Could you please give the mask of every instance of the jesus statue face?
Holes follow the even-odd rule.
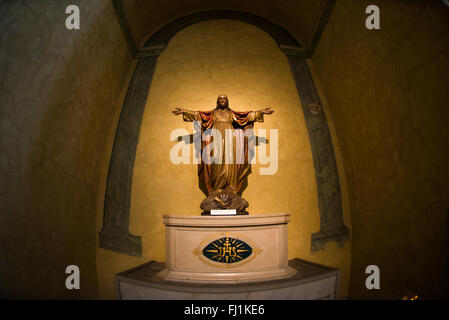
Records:
[[[228,106],[228,100],[227,96],[222,94],[223,95],[219,95],[217,99],[217,107],[221,108],[222,109],[227,108]]]

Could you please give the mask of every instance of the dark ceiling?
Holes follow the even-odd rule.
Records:
[[[141,50],[150,36],[163,26],[177,19],[193,13],[216,10],[229,10],[240,11],[257,15],[273,22],[289,32],[303,48],[312,50],[320,35],[335,0],[229,0],[225,1],[219,0],[144,0],[115,0],[113,4],[123,12],[122,20],[126,20],[127,30],[135,44],[137,50]]]

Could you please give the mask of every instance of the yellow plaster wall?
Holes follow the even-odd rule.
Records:
[[[253,173],[249,176],[248,187],[242,195],[250,203],[249,214],[291,213],[288,247],[290,258],[297,257],[341,268],[342,276],[340,296],[346,296],[349,283],[350,261],[350,242],[346,243],[344,248],[337,248],[336,243],[329,243],[324,250],[314,254],[310,252],[311,234],[319,230],[319,213],[312,155],[304,117],[295,85],[287,59],[270,36],[257,28],[241,22],[225,20],[214,20],[190,26],[180,32],[174,37],[158,60],[142,123],[134,170],[130,224],[130,233],[142,236],[143,257],[137,258],[101,249],[97,249],[97,263],[100,298],[114,298],[113,274],[149,260],[165,261],[165,231],[162,221],[162,214],[200,215],[200,202],[206,197],[198,188],[197,165],[173,165],[170,160],[170,150],[176,143],[169,140],[171,131],[177,128],[184,128],[192,132],[191,123],[183,123],[181,116],[175,117],[171,112],[175,106],[201,110],[209,110],[215,107],[216,99],[221,92],[228,95],[231,108],[238,111],[259,109],[269,106],[276,110],[274,114],[265,118],[265,123],[257,123],[254,128],[279,129],[279,165],[277,173],[271,176],[259,175],[260,164],[253,165]],[[350,227],[349,213],[345,210],[345,224]]]
[[[132,60],[110,0],[56,1],[43,0],[39,1],[0,1],[0,256],[0,298],[98,298],[96,270],[96,219],[99,185],[109,160],[104,147],[108,141],[121,106],[122,89]],[[80,7],[81,30],[67,30],[65,26],[65,9],[71,3]],[[80,290],[67,291],[65,268],[71,264],[79,266],[81,275]]]
[[[365,25],[365,9],[372,1],[347,0],[337,3],[313,59],[336,128],[346,173],[351,210],[353,231],[350,298],[398,298],[406,290],[412,290],[427,298],[442,297],[447,286],[447,266],[443,263],[447,252],[446,215],[449,210],[449,59],[449,8],[440,1],[375,1],[380,10],[381,30],[366,30]],[[368,291],[365,287],[365,267],[373,263],[380,268],[381,289]]]

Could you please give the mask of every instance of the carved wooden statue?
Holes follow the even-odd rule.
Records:
[[[256,111],[237,112],[230,109],[227,96],[221,94],[217,100],[217,105],[215,109],[210,111],[194,111],[178,108],[172,112],[176,115],[183,115],[183,120],[188,122],[197,121],[201,127],[201,153],[198,171],[200,182],[205,188],[207,192],[207,198],[201,203],[202,215],[208,215],[212,209],[236,209],[237,214],[248,214],[246,209],[250,204],[240,196],[250,170],[250,164],[253,153],[254,134],[252,128],[254,122],[263,122],[263,115],[275,112],[269,108]]]

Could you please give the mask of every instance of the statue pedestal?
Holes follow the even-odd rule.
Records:
[[[167,281],[194,283],[225,284],[269,281],[289,278],[293,276],[297,271],[288,265],[287,239],[287,225],[289,221],[289,214],[272,214],[268,215],[220,216],[199,216],[163,215],[163,221],[166,226],[166,267],[156,275]]]

